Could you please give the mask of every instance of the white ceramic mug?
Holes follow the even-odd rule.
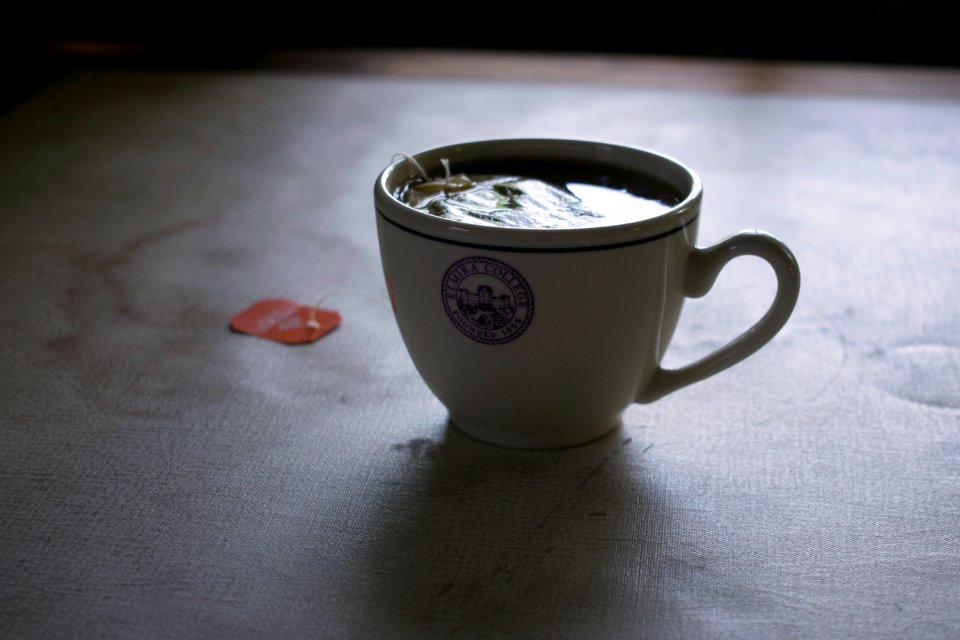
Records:
[[[506,162],[586,164],[665,184],[678,195],[679,203],[661,216],[615,226],[566,229],[522,229],[484,226],[449,221],[415,209],[398,200],[395,193],[413,176],[411,163],[403,159],[386,168],[374,184],[377,224],[384,274],[400,331],[414,363],[430,389],[448,409],[453,423],[466,433],[486,442],[521,448],[548,448],[575,445],[595,439],[618,425],[623,411],[633,402],[647,402],[716,373],[745,358],[769,341],[787,321],[799,295],[799,269],[791,251],[776,238],[760,231],[742,231],[708,248],[695,248],[702,187],[696,174],[678,161],[652,151],[587,141],[524,139],[478,141],[429,150],[414,156],[431,174],[441,174],[441,158],[448,158],[453,167]],[[672,371],[659,366],[676,326],[684,298],[704,296],[727,261],[741,255],[756,255],[771,264],[778,282],[776,298],[763,318],[732,342],[692,364]],[[502,321],[480,327],[462,307],[479,302],[500,308]]]

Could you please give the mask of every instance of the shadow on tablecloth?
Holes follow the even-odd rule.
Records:
[[[586,446],[554,451],[515,451],[479,443],[448,424],[441,440],[417,439],[394,445],[396,453],[404,456],[401,478],[392,483],[381,505],[381,531],[359,549],[358,569],[366,572],[370,636],[421,637],[425,633],[439,637],[588,637],[631,630],[654,629],[671,604],[664,599],[662,542],[668,533],[659,498],[644,482],[643,455],[647,446],[620,429]]]

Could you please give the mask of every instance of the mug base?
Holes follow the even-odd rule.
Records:
[[[567,448],[586,444],[602,437],[621,426],[620,415],[611,421],[600,421],[587,428],[579,427],[575,429],[545,429],[537,430],[509,429],[502,426],[496,429],[462,420],[451,414],[448,424],[470,437],[485,443],[512,449],[543,450]]]

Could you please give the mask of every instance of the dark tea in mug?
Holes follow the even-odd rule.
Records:
[[[458,222],[491,226],[531,229],[562,229],[621,225],[655,217],[667,212],[683,199],[666,185],[648,179],[638,180],[636,174],[585,164],[579,165],[568,163],[544,164],[504,163],[455,167],[458,171],[435,179],[424,178],[422,174],[405,183],[395,195],[400,200],[417,209],[438,217]]]

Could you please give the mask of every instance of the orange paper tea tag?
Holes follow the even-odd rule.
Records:
[[[247,309],[233,316],[230,321],[231,327],[236,331],[288,344],[295,344],[313,342],[338,326],[341,321],[341,315],[336,311],[307,306],[286,299],[265,299],[257,302]]]

